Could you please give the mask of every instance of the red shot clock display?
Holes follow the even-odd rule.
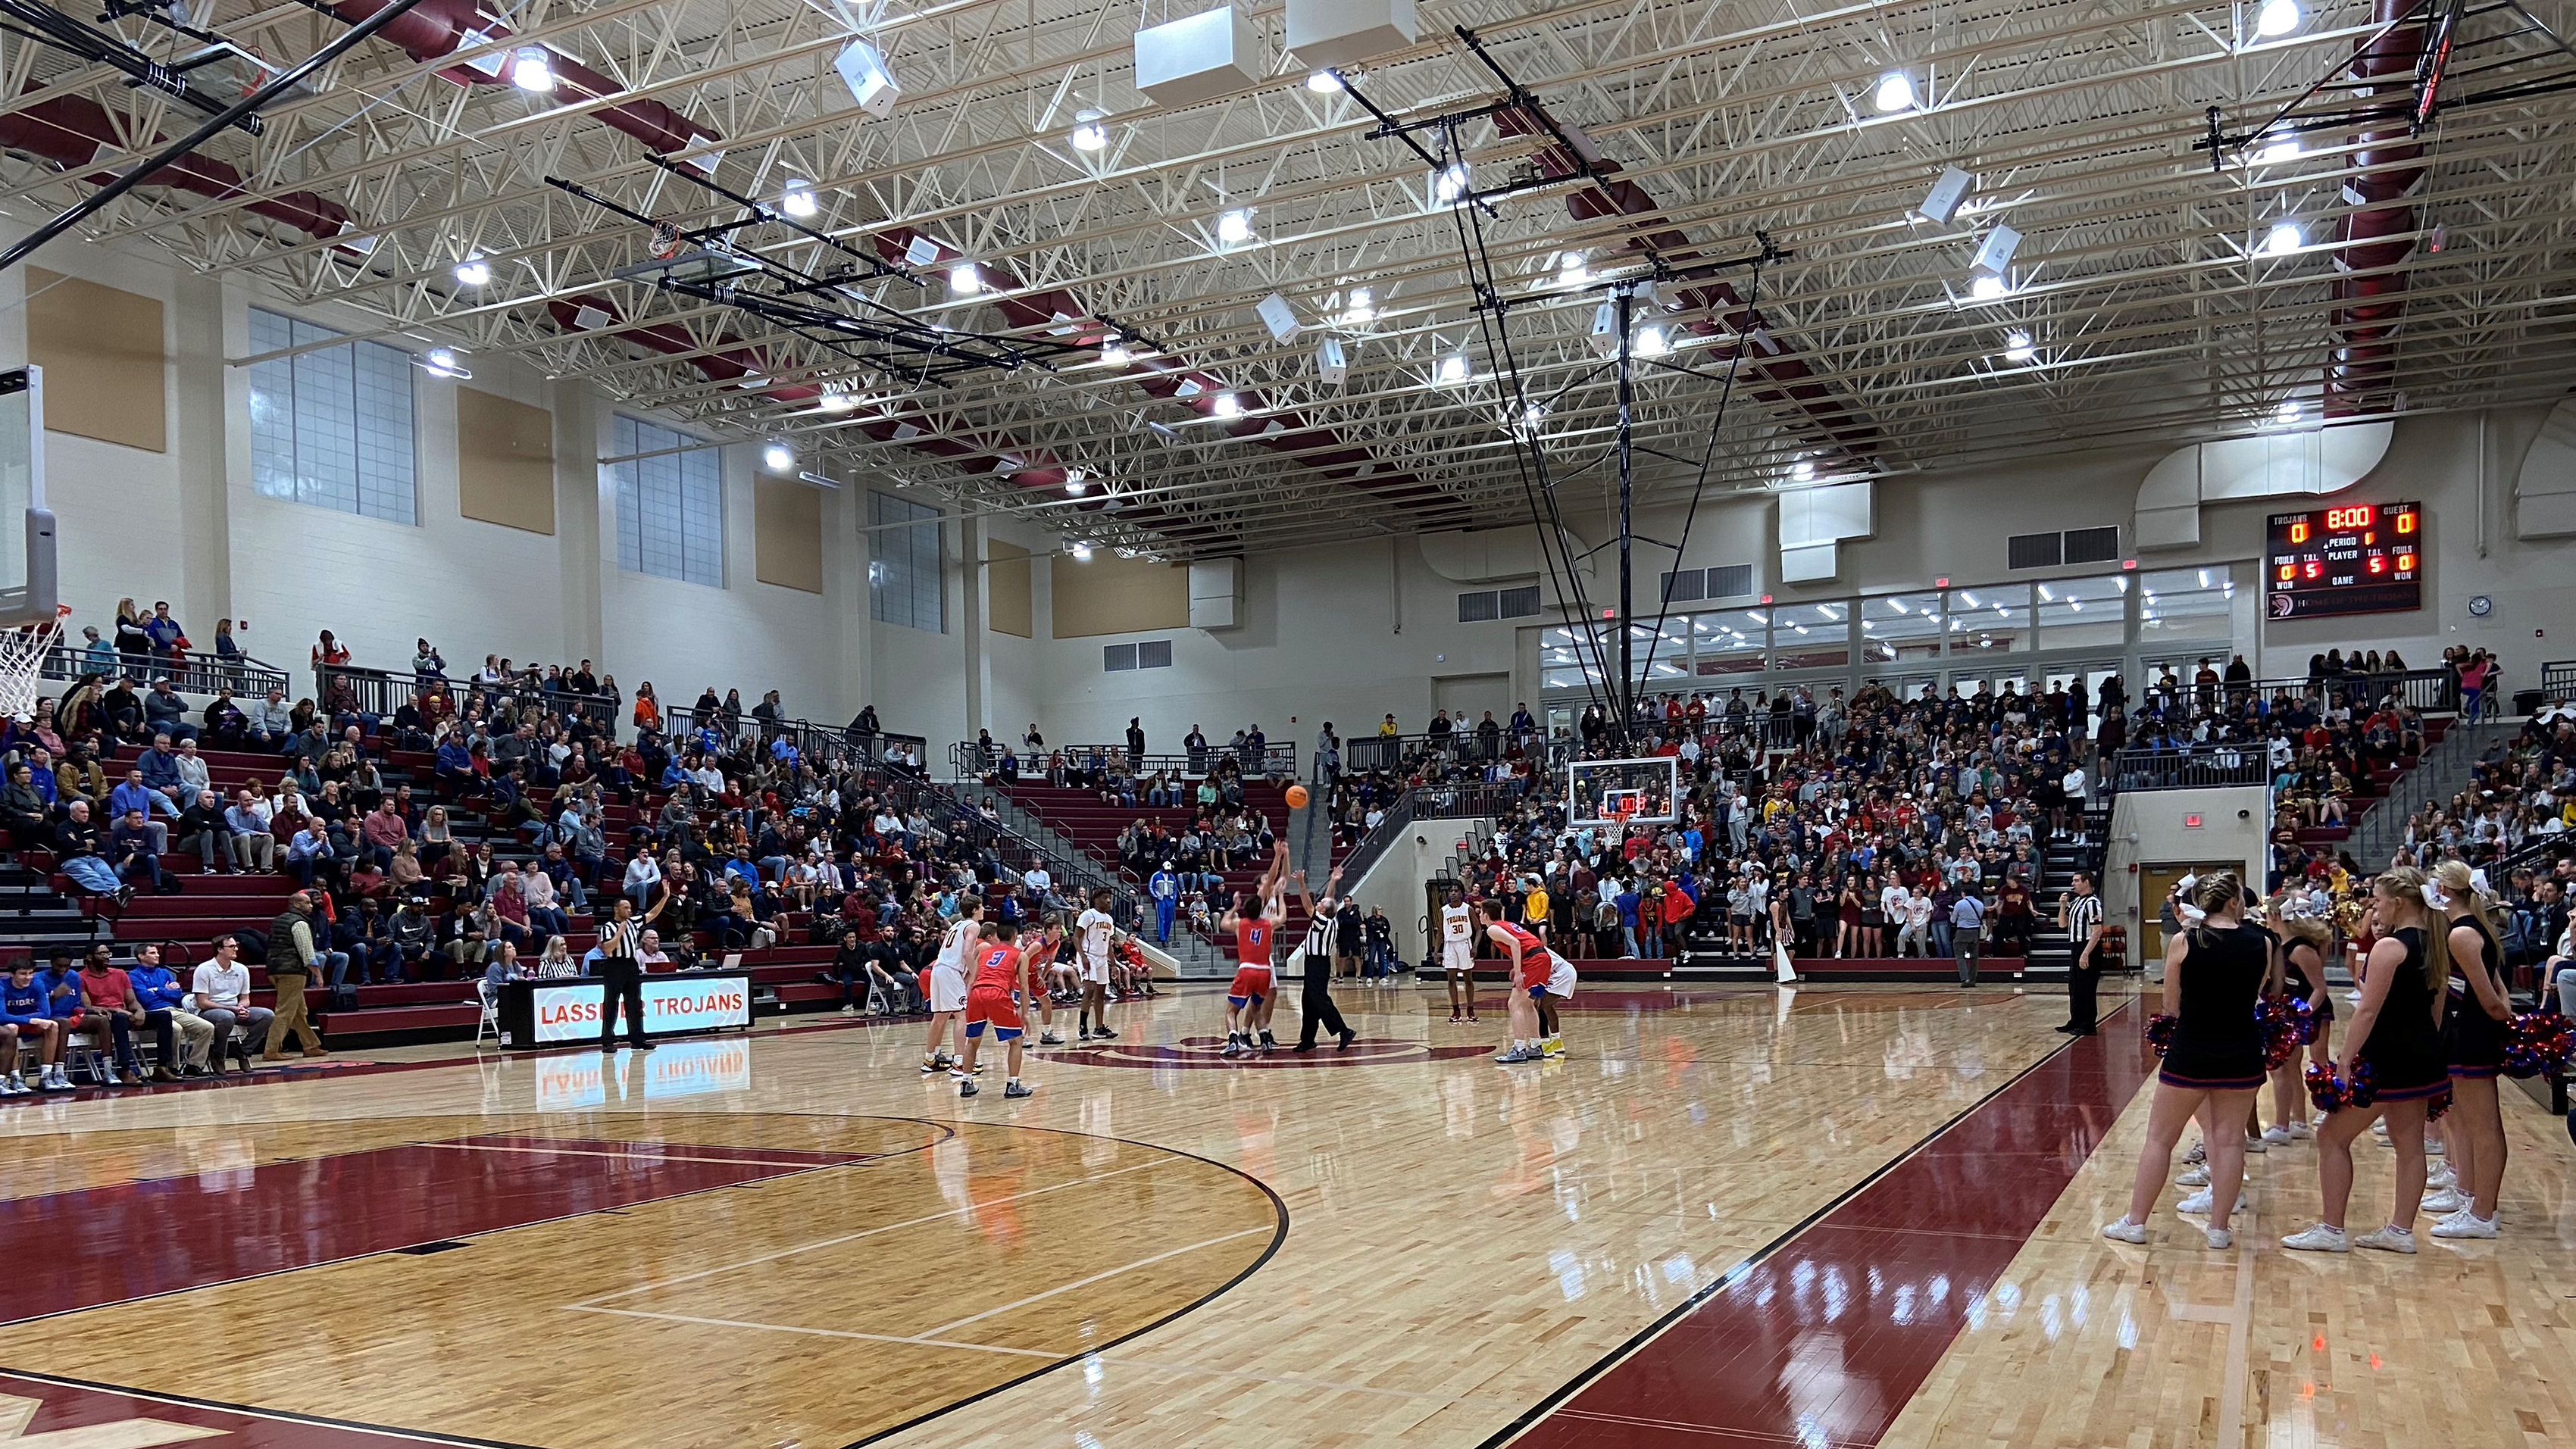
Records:
[[[2422,607],[2423,514],[2418,503],[2403,502],[2383,504],[2359,503],[2269,516],[2264,571],[2267,616],[2274,620],[2412,610]]]

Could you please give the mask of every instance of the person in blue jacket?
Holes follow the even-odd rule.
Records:
[[[134,962],[127,968],[128,984],[154,1033],[160,1066],[154,1075],[157,1080],[171,1080],[179,1076],[199,1076],[207,1074],[206,1058],[214,1035],[212,1023],[184,1009],[183,1000],[188,988],[164,961],[175,948],[158,943],[147,943],[137,948]]]
[[[28,1095],[36,1090],[71,1090],[59,1059],[67,1030],[48,1010],[48,987],[38,981],[31,956],[19,956],[12,963],[5,982],[0,982],[0,1051],[5,1051],[8,1071],[0,1079],[0,1096]],[[26,1084],[18,1067],[22,1044],[33,1040],[39,1049],[39,1077],[36,1087]]]
[[[1179,878],[1173,871],[1170,862],[1165,861],[1157,872],[1149,879],[1149,893],[1155,903],[1157,939],[1158,944],[1168,945],[1175,918],[1180,891]]]

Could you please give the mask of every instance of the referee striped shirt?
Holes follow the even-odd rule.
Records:
[[[636,956],[642,922],[632,918],[622,921],[611,919],[601,921],[598,927],[598,947],[604,959],[633,960]]]
[[[2081,956],[2093,931],[2102,923],[2102,902],[2098,893],[2074,897],[2069,902],[2067,910],[2067,929],[2072,949],[2077,956]]]

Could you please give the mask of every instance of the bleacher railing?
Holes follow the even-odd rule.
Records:
[[[1382,816],[1377,825],[1366,832],[1340,863],[1346,881],[1356,882],[1378,861],[1390,844],[1417,820],[1496,818],[1517,807],[1526,789],[1520,780],[1492,784],[1449,785],[1421,787],[1406,791]]]
[[[2264,785],[2269,781],[2267,752],[2261,744],[2200,746],[2185,750],[2122,750],[2115,758],[2109,784],[2115,792]]]
[[[2406,706],[2421,714],[2456,713],[2462,704],[2456,675],[2447,668],[2396,671],[2350,672],[2312,677],[2276,678],[2203,685],[2184,680],[2169,687],[2152,680],[2135,691],[2135,700],[2140,707],[2185,701],[2198,710],[2234,709],[2250,694],[2269,701],[2282,694],[2311,701],[2339,704],[2366,711],[2395,692]]]
[[[225,690],[239,699],[260,699],[272,688],[285,689],[288,678],[286,671],[245,655],[224,656],[198,651],[169,654],[129,655],[109,649],[95,651],[59,642],[49,650],[40,668],[40,679],[69,684],[92,672],[112,677],[120,672],[141,682],[167,676],[178,693],[208,697]]]
[[[1230,742],[1212,742],[1206,749],[1176,753],[1151,752],[1133,758],[1124,744],[1076,744],[1052,747],[1038,752],[1015,752],[1022,780],[1044,778],[1049,759],[1060,753],[1073,768],[1087,769],[1095,753],[1102,763],[1124,765],[1139,779],[1154,774],[1193,779],[1206,775],[1218,762],[1232,758],[1245,776],[1295,778],[1299,751],[1292,741],[1269,741],[1258,751],[1234,748]],[[951,745],[948,760],[955,779],[978,779],[998,768],[1005,750],[998,740],[989,749],[972,740]]]
[[[1078,911],[1098,889],[1112,894],[1111,914],[1123,929],[1134,930],[1151,912],[1142,892],[1134,884],[1111,875],[1089,858],[1051,852],[994,819],[949,788],[914,774],[887,772],[885,790],[907,814],[917,808],[948,838],[965,840],[1015,876],[1025,876],[1032,867],[1042,866],[1052,881],[1055,895]]]
[[[406,704],[415,704],[432,680],[408,671],[388,671],[349,665],[315,665],[315,702],[326,703],[336,686],[346,685],[359,712],[389,718]],[[572,693],[564,690],[546,691],[524,680],[489,685],[470,678],[438,680],[461,711],[469,698],[481,698],[488,705],[506,699],[538,699],[559,715],[581,714],[589,719],[594,727],[613,736],[619,722],[620,701],[613,696]]]
[[[2566,698],[2576,693],[2576,660],[2546,662],[2541,666],[2539,686],[2544,693],[2544,702]]]

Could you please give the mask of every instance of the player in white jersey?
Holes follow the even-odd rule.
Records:
[[[1451,1023],[1476,1021],[1472,976],[1476,928],[1462,890],[1453,886],[1448,892],[1441,914],[1440,928],[1442,961],[1452,1005]]]
[[[1083,1000],[1076,1041],[1111,1040],[1117,1035],[1106,1020],[1106,1003],[1111,974],[1111,949],[1116,927],[1108,909],[1113,896],[1106,887],[1093,891],[1089,907],[1076,920],[1077,955]]]
[[[932,1012],[921,1073],[928,1077],[945,1068],[962,1077],[944,1046],[950,1030],[964,1009],[967,990],[966,959],[977,943],[981,925],[982,903],[971,896],[962,904],[958,918],[947,928],[930,974],[929,1003]]]

